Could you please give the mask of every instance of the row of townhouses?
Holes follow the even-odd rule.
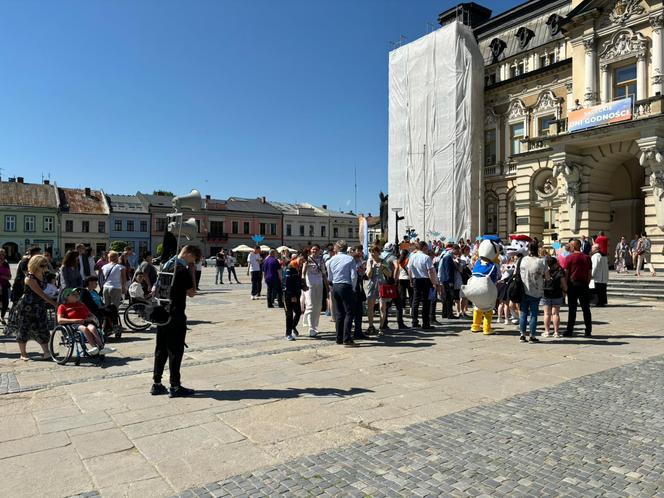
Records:
[[[90,246],[95,254],[108,249],[113,241],[125,241],[141,254],[149,249],[156,254],[158,245],[162,242],[168,214],[173,211],[172,202],[173,196],[164,192],[149,194],[138,192],[134,195],[107,194],[103,190],[64,188],[45,180],[42,184],[26,183],[22,177],[0,181],[0,246],[5,250],[10,261],[14,261],[30,247],[37,246],[49,251],[57,258],[80,243]],[[208,195],[202,199],[200,208],[191,213],[198,226],[198,238],[193,242],[201,246],[206,254],[211,255],[223,248],[231,249],[242,244],[253,246],[257,237],[263,237],[261,244],[273,247],[285,245],[296,249],[316,243],[323,245],[340,238],[346,239],[351,243],[359,243],[358,217],[354,214],[330,210],[326,205],[296,204],[269,201],[264,197],[251,199],[236,197],[216,199]]]

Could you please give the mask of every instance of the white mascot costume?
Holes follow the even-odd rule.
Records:
[[[501,249],[500,245],[495,239],[484,238],[480,244],[478,251],[479,258],[472,269],[472,275],[467,284],[461,288],[463,293],[474,305],[472,332],[480,332],[483,323],[483,333],[490,336],[493,332],[491,322],[497,298],[497,288],[495,284],[500,272],[497,263]]]

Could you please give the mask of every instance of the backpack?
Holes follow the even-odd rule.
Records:
[[[511,301],[516,303],[520,303],[525,295],[525,289],[520,273],[520,268],[521,262],[523,258],[520,258],[517,263],[515,271],[513,276],[510,281],[508,285],[507,295]]]

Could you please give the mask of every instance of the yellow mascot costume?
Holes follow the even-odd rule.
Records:
[[[480,244],[478,251],[479,258],[473,267],[471,277],[466,285],[461,288],[463,294],[474,304],[473,320],[471,332],[479,332],[482,328],[485,335],[493,335],[492,324],[493,311],[497,297],[497,289],[495,284],[500,274],[499,268],[495,262],[501,250],[497,237],[485,236]]]

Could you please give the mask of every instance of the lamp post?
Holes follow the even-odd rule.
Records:
[[[398,224],[400,220],[404,220],[406,218],[403,216],[398,216],[402,209],[403,208],[395,207],[391,209],[395,214],[395,242],[398,246],[399,242]]]

